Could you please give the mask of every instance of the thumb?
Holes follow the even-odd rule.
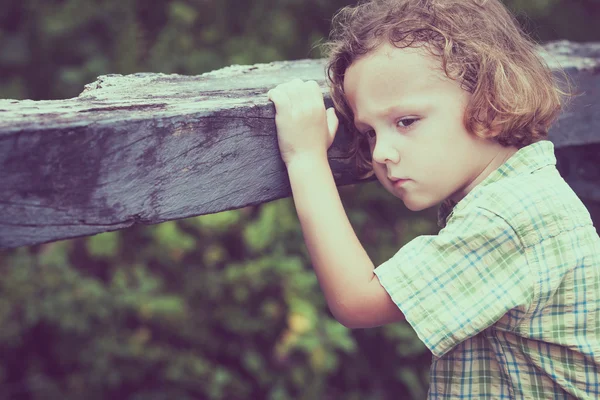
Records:
[[[327,109],[327,123],[331,141],[330,144],[333,143],[333,139],[334,139],[339,126],[339,120],[337,116],[333,107]]]

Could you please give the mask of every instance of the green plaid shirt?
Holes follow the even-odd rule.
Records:
[[[438,235],[425,235],[415,238],[374,271],[379,280],[420,338],[433,354],[428,399],[600,399],[600,239],[588,211],[557,170],[553,142],[543,140],[522,148],[456,204],[443,203],[439,211],[440,231]]]

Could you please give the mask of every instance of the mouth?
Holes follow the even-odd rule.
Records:
[[[397,188],[402,186],[411,180],[409,179],[397,179],[399,180],[392,181],[392,185]]]

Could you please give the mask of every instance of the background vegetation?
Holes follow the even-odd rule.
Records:
[[[0,252],[0,399],[135,399],[422,399],[426,396],[431,355],[406,322],[368,330],[348,330],[331,318],[320,291],[305,247],[291,198],[249,208],[76,239]],[[321,57],[311,46],[329,33],[330,17],[348,0],[154,0],[2,0],[0,16],[0,98],[41,100],[76,97],[98,75],[112,73],[159,72],[195,75],[229,65]],[[404,244],[419,235],[437,233],[435,208],[412,214],[376,183],[339,188],[345,207],[358,236],[377,266],[388,259]],[[506,0],[526,29],[539,41],[560,39],[599,41],[600,0]]]

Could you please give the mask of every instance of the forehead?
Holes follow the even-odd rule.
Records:
[[[422,95],[439,89],[445,80],[445,76],[441,70],[441,61],[423,48],[398,48],[386,42],[354,62],[347,68],[344,79],[344,90],[346,98],[354,114],[359,109],[378,108],[378,106],[389,106],[391,102],[397,101],[401,97],[410,97],[416,95]]]

